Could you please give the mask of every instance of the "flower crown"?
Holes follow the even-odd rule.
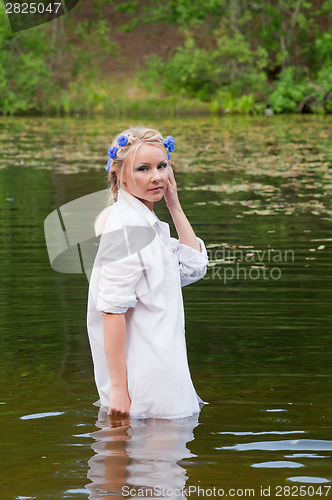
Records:
[[[108,153],[109,159],[105,168],[105,169],[108,173],[113,159],[115,159],[118,151],[119,147],[123,147],[127,145],[129,141],[128,140],[127,136],[123,135],[122,135],[117,139],[116,143],[117,141],[118,146],[114,146],[110,148],[109,147]],[[170,153],[174,151],[175,147],[175,142],[172,136],[168,135],[166,138],[163,142],[164,147],[169,150],[168,151],[168,159],[171,160]]]

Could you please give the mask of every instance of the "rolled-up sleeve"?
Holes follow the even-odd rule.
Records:
[[[204,242],[200,238],[196,237],[202,251],[200,252],[187,245],[180,243],[176,238],[171,238],[171,247],[172,251],[177,257],[179,265],[181,281],[181,286],[185,286],[195,282],[202,278],[206,274],[208,261],[208,256]]]
[[[135,292],[136,286],[139,281],[143,276],[144,266],[138,253],[125,257],[125,258],[104,264],[101,267],[97,303],[97,310],[117,314],[125,313],[131,307],[135,307],[137,301],[137,297]]]

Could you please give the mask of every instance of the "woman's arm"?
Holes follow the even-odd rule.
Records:
[[[103,323],[104,345],[109,373],[111,381],[111,390],[108,414],[129,414],[131,404],[128,392],[127,377],[127,372],[125,358],[126,334],[126,326],[124,314],[115,314],[103,312]]]
[[[178,234],[180,243],[184,244],[191,247],[196,250],[201,251],[200,245],[197,240],[196,236],[192,227],[189,221],[184,213],[178,198],[176,182],[175,180],[173,171],[171,166],[169,166],[170,170],[170,175],[169,179],[165,193],[165,197],[166,203],[171,215]]]
[[[180,204],[179,207],[170,209],[170,212],[175,226],[178,234],[180,243],[187,245],[200,252],[202,252],[193,229],[182,209]]]

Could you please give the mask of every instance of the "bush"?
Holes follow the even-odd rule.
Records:
[[[330,112],[332,109],[332,65],[331,63],[319,71],[316,79],[312,82],[308,76],[302,78],[297,83],[296,78],[296,69],[294,66],[287,68],[281,73],[278,81],[276,82],[274,90],[269,97],[269,102],[273,110],[278,113],[301,112]]]
[[[11,115],[24,112],[32,111],[38,108],[44,96],[54,92],[54,86],[52,82],[52,75],[46,63],[50,47],[49,41],[44,26],[37,27],[33,29],[13,34],[4,10],[0,7],[0,113]]]
[[[219,100],[218,93],[228,91],[233,97],[239,97],[246,93],[265,92],[267,79],[264,69],[267,63],[267,55],[264,49],[260,48],[253,50],[240,32],[230,35],[223,30],[218,30],[215,34],[215,47],[209,50],[198,47],[192,36],[188,35],[184,45],[178,48],[172,58],[167,62],[155,55],[149,58],[146,69],[141,72],[141,78],[150,89],[158,83],[163,90],[197,98],[203,101],[210,101]]]

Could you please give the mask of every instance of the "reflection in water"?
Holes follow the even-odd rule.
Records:
[[[300,450],[309,451],[332,451],[332,440],[300,439],[293,440],[266,441],[247,443],[240,443],[234,446],[227,446],[219,448],[218,447],[215,449],[226,449],[239,451],[256,450],[266,450],[270,451],[283,450],[290,450],[295,451]]]
[[[195,457],[185,445],[194,439],[193,430],[198,424],[198,413],[190,417],[175,419],[133,419],[129,417],[111,417],[99,410],[97,425],[102,429],[91,434],[96,441],[91,448],[97,453],[89,461],[89,468],[88,477],[92,482],[85,487],[90,491],[90,499],[102,498],[107,499],[123,498],[137,495],[141,498],[150,498],[156,496],[165,496],[169,498],[186,498],[180,493],[187,480],[186,470],[177,463],[184,458]]]

